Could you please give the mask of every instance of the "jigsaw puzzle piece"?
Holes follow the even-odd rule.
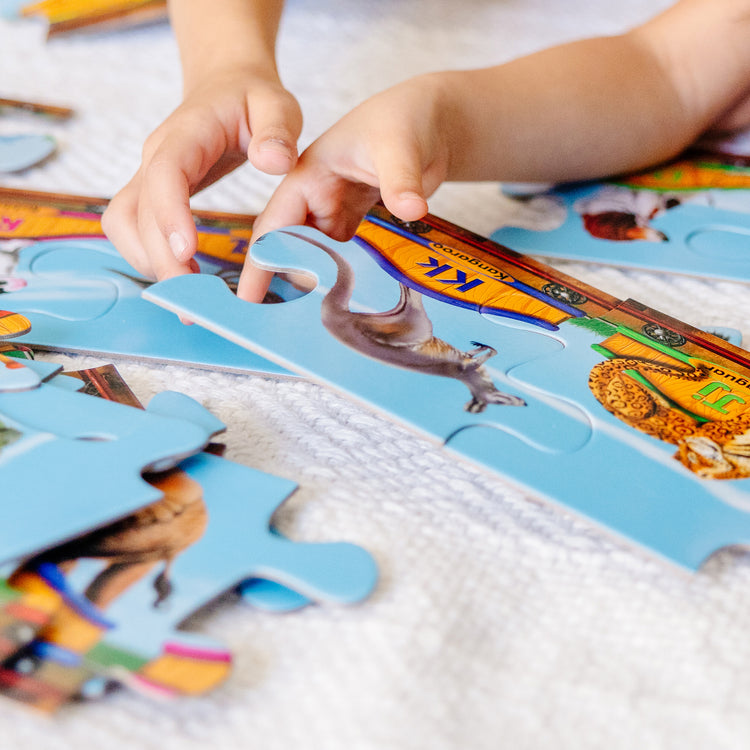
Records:
[[[20,135],[0,135],[0,172],[14,172],[21,171],[38,163],[51,155],[57,148],[55,139],[50,136],[34,134],[24,134]]]
[[[310,229],[294,228],[267,236],[254,246],[253,255],[265,268],[287,267],[315,274],[318,286],[305,298],[269,311],[231,300],[199,277],[170,279],[146,293],[164,305],[272,357],[274,349],[288,367],[332,385],[437,440],[447,440],[449,449],[587,517],[679,564],[693,568],[719,547],[749,542],[750,466],[746,453],[750,432],[750,359],[732,345],[630,301],[623,302],[499,246],[484,244],[454,228],[436,234],[433,219],[418,230],[426,235],[406,247],[418,259],[409,270],[394,252],[378,264],[390,279],[401,278],[400,300],[387,310],[370,299],[365,307],[352,292],[352,276],[371,286],[351,243],[331,243]],[[441,360],[453,336],[470,337],[499,354],[481,359],[482,373],[515,404],[522,398],[524,407],[508,409],[473,391],[475,409],[455,410],[455,387],[469,385],[463,374],[429,379],[424,370]],[[428,285],[424,277],[445,265],[446,279],[470,292],[502,274],[501,309],[515,313],[488,320],[487,310],[474,299],[442,296],[433,288],[417,303],[408,290]],[[547,306],[553,328],[538,325],[540,292],[553,300]],[[482,265],[476,276],[456,274],[458,256],[468,257],[463,269]],[[305,337],[299,337],[299,319],[306,321]],[[508,362],[490,371],[508,350]],[[384,339],[397,351],[382,352]],[[379,290],[386,281],[372,281]]]
[[[60,594],[42,578],[29,572],[10,581],[6,578],[0,579],[0,662],[3,662],[18,652],[35,638],[38,632],[49,622],[60,605]]]
[[[0,476],[24,476],[24,483],[14,484],[14,492],[3,505],[4,523],[0,533],[0,545],[4,560],[18,559],[32,552],[123,516],[158,499],[160,493],[141,479],[141,471],[168,468],[204,447],[213,433],[203,425],[110,402],[41,382],[36,388],[15,392],[0,392],[0,420],[3,426],[0,456]]]
[[[606,528],[693,570],[720,547],[750,543],[750,474],[745,467],[746,443],[750,421],[743,411],[750,400],[748,363],[743,351],[628,299],[590,323],[565,327],[565,348],[545,361],[520,364],[508,374],[522,389],[532,388],[565,395],[587,411],[594,429],[590,442],[567,456],[536,454],[520,441],[512,443],[497,431],[468,427],[449,439],[448,448],[487,467],[508,473],[525,487],[600,523]]]
[[[446,316],[444,302],[414,292],[385,274],[355,243],[336,243],[308,228],[301,227],[263,237],[253,248],[254,259],[266,268],[301,270],[316,277],[318,286],[305,297],[274,307],[246,304],[210,276],[194,275],[164,281],[143,292],[145,298],[183,315],[225,337],[320,382],[332,385],[388,414],[396,413],[410,426],[433,438],[443,439],[468,423],[493,423],[544,451],[567,452],[588,441],[591,429],[585,414],[568,401],[520,396],[505,373],[517,363],[549,355],[563,345],[545,329],[534,332],[520,328],[497,327],[471,308],[455,305]],[[395,307],[384,313],[376,312],[377,296],[384,296]],[[366,280],[363,293],[352,300],[355,279]],[[299,320],[309,321],[304,337],[300,335]]]
[[[492,238],[519,251],[547,257],[613,264],[629,267],[696,275],[708,278],[747,281],[750,277],[747,267],[747,240],[750,235],[750,213],[712,205],[714,200],[684,191],[671,193],[631,188],[625,185],[588,183],[555,190],[553,194],[561,198],[567,210],[564,221],[559,227],[547,231],[507,226],[492,233]]]
[[[27,367],[25,363],[17,359],[0,354],[0,393],[7,393],[28,390],[37,388],[42,382],[40,377],[32,367]]]
[[[279,367],[202,329],[182,324],[177,318],[143,302],[140,294],[151,282],[143,278],[129,265],[109,242],[102,238],[67,239],[18,244],[0,253],[0,284],[12,299],[14,310],[28,317],[33,329],[22,337],[23,341],[40,347],[60,350],[104,353],[165,361],[187,362],[235,371],[254,371],[280,375],[291,374]]]
[[[148,692],[195,694],[211,687],[230,668],[226,650],[175,631],[185,618],[239,583],[258,576],[268,577],[320,601],[355,602],[369,594],[376,582],[378,572],[370,555],[355,545],[292,543],[269,529],[270,515],[297,485],[203,453],[180,464],[185,473],[199,490],[190,506],[164,519],[161,536],[177,533],[179,548],[165,558],[166,568],[154,579],[150,572],[159,561],[144,557],[143,543],[156,543],[151,525],[129,542],[134,523],[120,524],[116,533],[104,530],[44,554],[40,559],[66,564],[75,556],[76,564],[66,575],[66,585],[71,592],[86,591],[88,599],[83,603],[70,593],[60,616],[42,634],[57,647],[80,656],[87,670]],[[112,565],[92,564],[91,556],[103,556],[105,547],[117,555]],[[141,552],[131,563],[123,551],[135,544]],[[186,517],[193,537],[185,538]]]
[[[162,563],[169,565],[171,559],[199,541],[205,529],[205,512],[194,512],[205,508],[202,487],[177,470],[149,479],[165,496],[152,506],[119,521],[41,553],[18,568],[10,579],[18,589],[7,587],[9,597],[29,596],[44,587],[53,598],[46,611],[52,614],[30,628],[27,621],[19,622],[17,604],[13,611],[15,628],[26,635],[24,642],[15,637],[2,657],[5,662],[0,670],[0,687],[4,695],[50,713],[74,697],[96,698],[113,682],[110,669],[114,666],[120,680],[144,693],[166,695],[207,691],[225,676],[232,661],[224,648],[204,640],[199,650],[194,640],[189,644],[172,639],[158,659],[139,662],[137,671],[131,658],[126,669],[118,666],[117,659],[110,654],[107,667],[91,668],[85,654],[97,645],[105,632],[117,626],[102,613],[119,586],[113,582],[130,569],[124,580],[127,587]],[[268,611],[287,612],[309,604],[311,600],[282,585],[260,578],[245,579],[238,588],[245,601]],[[164,579],[162,573],[154,579],[155,590]],[[109,650],[102,645],[98,659]],[[16,632],[8,628],[8,638]],[[269,533],[280,536],[273,527]]]
[[[456,454],[509,477],[527,490],[555,504],[561,504],[580,515],[596,522],[611,532],[694,571],[712,554],[723,547],[750,543],[750,521],[747,480],[743,480],[744,488],[698,478],[663,452],[652,438],[635,437],[624,429],[596,422],[592,439],[580,450],[564,456],[538,453],[519,441],[510,441],[500,431],[485,427],[470,427],[460,431],[449,440],[447,448]]]
[[[61,571],[52,563],[41,563],[32,571],[24,571],[24,576],[33,576],[47,581],[49,586],[58,592],[59,606],[34,639],[5,661],[0,668],[0,686],[4,695],[49,714],[76,697],[92,698],[101,696],[114,682],[110,672],[117,672],[119,681],[151,696],[170,697],[177,694],[195,695],[208,691],[225,679],[231,669],[231,656],[224,647],[211,639],[186,633],[177,634],[154,660],[139,660],[131,654],[126,670],[117,663],[124,656],[98,645],[103,634],[115,627],[86,597],[72,588]],[[109,662],[108,669],[92,668],[85,655],[92,649],[98,649],[98,658]]]

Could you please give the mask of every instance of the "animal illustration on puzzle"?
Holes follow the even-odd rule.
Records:
[[[484,364],[498,352],[490,346],[472,340],[473,350],[461,350],[434,335],[432,323],[424,308],[421,294],[399,281],[399,297],[395,307],[383,312],[351,311],[350,305],[355,285],[354,273],[350,264],[332,248],[314,239],[298,235],[290,231],[289,236],[295,236],[320,248],[332,258],[337,268],[336,281],[321,301],[321,320],[326,329],[340,341],[360,353],[388,364],[410,370],[456,379],[466,385],[473,398],[463,407],[470,413],[480,413],[490,404],[525,406],[523,399],[497,390]]]
[[[523,250],[545,256],[586,260],[722,278],[747,280],[745,247],[750,228],[750,134],[744,133],[733,140],[704,142],[677,160],[646,172],[615,178],[605,183],[585,183],[544,189],[539,194],[529,189],[517,190],[511,185],[505,187],[504,209],[506,213],[505,225],[492,234],[493,239]]]
[[[253,260],[268,269],[290,269],[316,277],[315,290],[304,297],[272,308],[241,302],[208,276],[194,275],[163,281],[144,291],[145,297],[292,369],[338,389],[446,446],[449,451],[521,483],[534,493],[567,506],[681,564],[696,568],[715,548],[750,537],[750,491],[744,448],[750,401],[750,363],[742,349],[630,300],[622,301],[527,257],[433,217],[405,226],[379,206],[370,213],[351,242],[338,243],[307,227],[290,228],[269,234],[252,247]],[[478,366],[505,398],[491,399],[473,396],[467,408],[456,387],[466,388],[465,373],[449,372],[444,359],[467,342],[482,342],[462,366]],[[640,476],[645,488],[634,494],[629,478]],[[451,346],[429,344],[436,336]],[[300,335],[299,320],[305,320],[305,336]]]

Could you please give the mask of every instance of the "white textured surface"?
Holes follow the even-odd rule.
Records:
[[[204,698],[157,705],[123,691],[100,703],[69,708],[49,721],[0,703],[0,748],[216,748],[392,750],[588,748],[711,750],[745,748],[750,731],[750,557],[742,551],[723,551],[692,577],[616,543],[588,524],[532,500],[501,480],[449,461],[438,449],[314,384],[127,363],[117,366],[142,400],[165,388],[178,388],[201,401],[228,424],[229,457],[298,481],[301,487],[279,514],[278,523],[288,535],[302,540],[344,539],[364,545],[379,559],[383,581],[372,599],[356,608],[315,608],[280,617],[226,604],[198,621],[199,629],[225,641],[236,652],[236,670],[224,687]],[[305,144],[364,96],[409,75],[432,69],[486,65],[580,35],[615,32],[666,5],[665,0],[570,0],[556,3],[545,0],[322,0],[313,4],[294,0],[288,6],[280,40],[281,70],[306,111]],[[1,180],[5,185],[111,196],[135,170],[144,137],[178,101],[179,73],[173,40],[166,25],[119,34],[60,39],[46,45],[37,24],[0,22],[0,86],[1,94],[74,106],[79,116],[65,125],[23,123],[24,129],[49,129],[60,139],[60,153],[43,167]],[[733,325],[750,341],[750,293],[745,286],[560,262],[565,271],[620,297],[631,296],[696,325]],[[486,234],[501,221],[496,185],[458,185],[442,188],[432,201],[432,212]],[[275,181],[245,168],[195,200],[197,207],[253,212],[260,210]],[[71,368],[98,363],[94,358],[57,357]],[[0,119],[1,133],[19,125]]]

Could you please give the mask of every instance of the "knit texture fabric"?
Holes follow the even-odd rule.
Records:
[[[365,546],[378,560],[382,577],[374,595],[358,607],[314,606],[286,615],[265,614],[237,601],[222,601],[189,623],[191,628],[223,641],[235,654],[235,670],[224,686],[204,697],[156,703],[123,690],[95,703],[70,706],[49,721],[0,701],[0,748],[79,750],[87,748],[317,750],[669,749],[730,750],[745,746],[750,729],[750,556],[742,549],[720,551],[692,576],[609,536],[593,525],[525,494],[505,480],[446,455],[438,446],[321,386],[299,379],[279,379],[119,360],[119,371],[144,403],[162,389],[178,389],[197,399],[227,424],[228,458],[296,481],[300,488],[277,513],[275,523],[297,541],[347,540]],[[589,35],[618,33],[667,5],[666,0],[573,0],[554,4],[545,0],[323,0],[313,3],[291,0],[285,10],[278,48],[282,78],[301,103],[306,119],[300,146],[304,146],[363,98],[412,74],[453,67],[467,68],[495,64],[555,43]],[[78,35],[45,42],[43,25],[30,21],[0,21],[0,95],[72,106],[78,114],[67,123],[2,116],[0,132],[50,132],[59,140],[59,153],[40,167],[0,178],[2,185],[104,197],[113,195],[137,169],[144,139],[179,102],[180,72],[174,39],[166,23],[119,33]],[[735,326],[750,342],[750,295],[746,285],[556,261],[557,268],[621,298],[632,297],[696,326]],[[500,225],[507,208],[495,183],[442,186],[431,202],[431,212],[486,235]],[[195,198],[194,207],[248,213],[260,211],[278,180],[245,166]],[[72,370],[105,362],[102,358],[48,354]]]

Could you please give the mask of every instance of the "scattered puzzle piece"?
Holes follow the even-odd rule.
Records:
[[[492,235],[493,239],[524,252],[554,258],[592,261],[629,267],[696,275],[707,278],[749,281],[747,266],[747,245],[750,234],[750,161],[746,137],[741,153],[733,153],[720,144],[713,144],[709,150],[687,155],[657,169],[604,183],[577,184],[555,188],[546,193],[548,217],[557,216],[556,223],[540,228],[545,216],[535,216],[530,226],[516,225],[517,218],[509,218],[510,225],[499,228]],[[519,196],[518,201],[528,204],[529,196]]]
[[[47,158],[56,150],[57,146],[55,139],[47,135],[26,134],[22,135],[0,135],[0,172],[14,172],[21,171],[35,165]]]
[[[360,548],[346,543],[313,544],[288,541],[269,528],[270,515],[296,485],[204,453],[181,464],[183,471],[171,472],[158,482],[166,500],[122,521],[45,552],[27,563],[10,581],[22,588],[24,580],[45,580],[62,596],[62,604],[34,641],[8,661],[0,679],[17,698],[44,710],[53,710],[96,677],[121,682],[147,694],[200,694],[226,677],[230,664],[228,651],[215,643],[174,630],[187,616],[241,582],[258,576],[275,581],[278,586],[256,596],[271,609],[290,610],[291,591],[302,591],[307,599],[350,603],[363,599],[374,587],[378,573],[370,555]]]
[[[24,482],[16,486],[11,501],[3,504],[4,522],[0,535],[3,559],[11,560],[127,514],[158,499],[158,492],[141,479],[141,471],[163,469],[174,465],[186,456],[201,450],[219,426],[214,422],[213,430],[177,417],[159,415],[159,398],[154,399],[154,413],[94,398],[44,382],[34,371],[42,363],[6,358],[0,371],[0,419],[5,437],[0,456],[0,471],[5,476],[25,476]],[[106,486],[111,489],[103,503],[102,488]],[[27,385],[24,390],[12,390],[20,381]],[[52,471],[39,471],[39,466],[50,467]]]

